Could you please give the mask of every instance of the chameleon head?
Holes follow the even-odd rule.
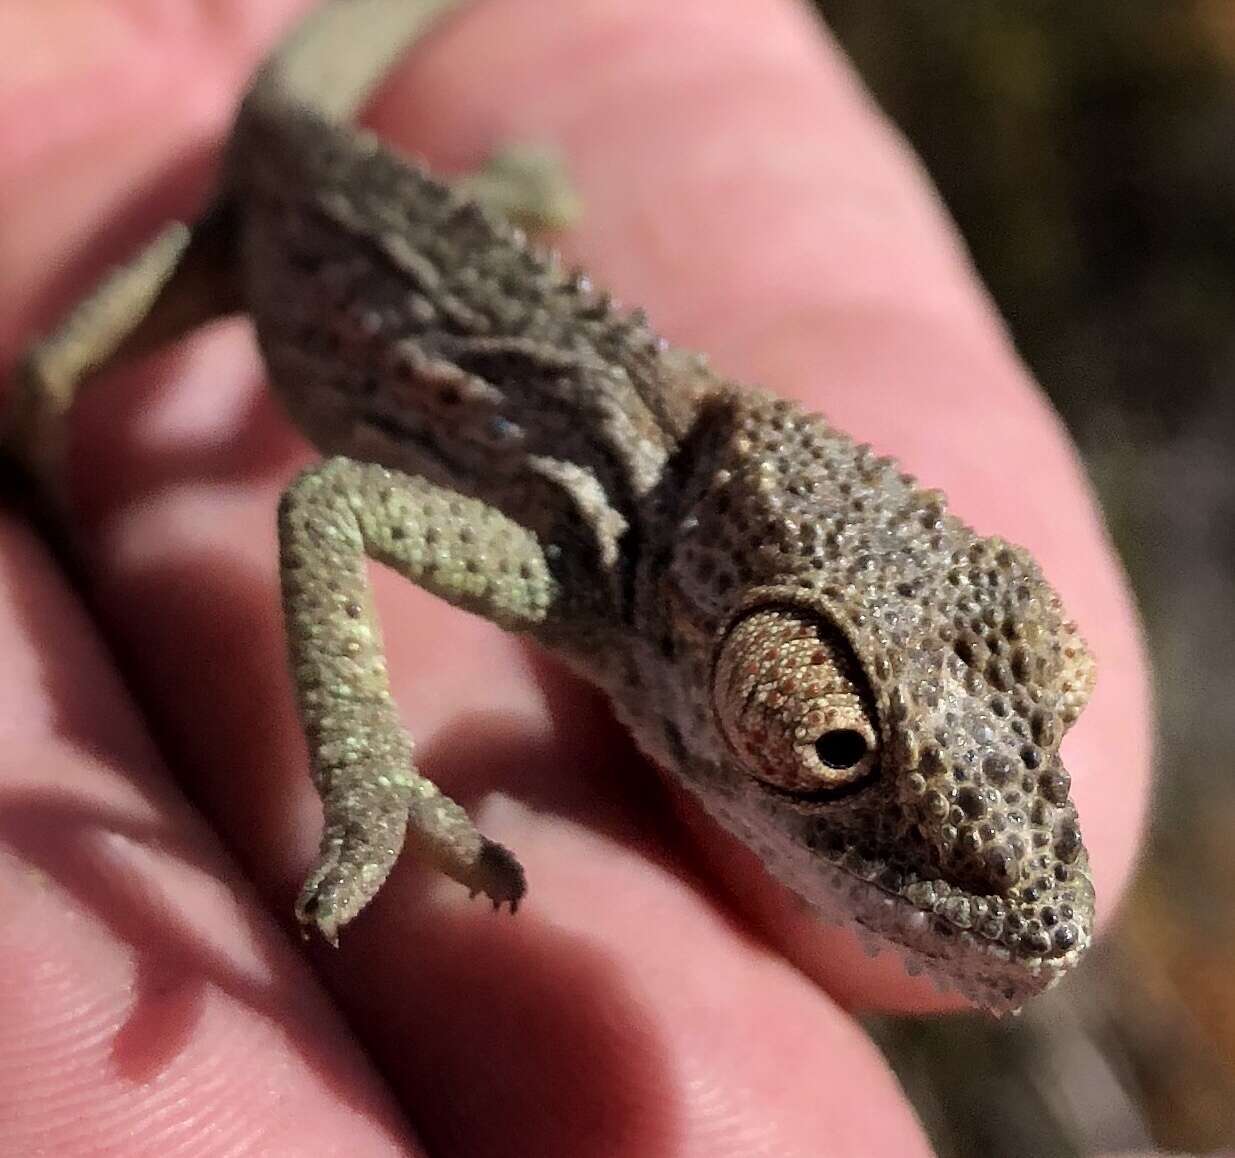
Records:
[[[912,971],[925,970],[996,1012],[1011,1010],[1053,983],[1077,959],[1089,942],[1094,902],[1087,861],[1058,748],[1064,729],[1077,717],[1091,678],[1088,658],[1069,624],[1043,622],[1057,616],[1057,603],[1042,604],[1040,588],[1011,584],[1012,607],[989,602],[976,623],[936,622],[905,607],[856,609],[853,600],[783,588],[752,592],[719,635],[713,657],[712,709],[743,804],[731,811],[722,799],[709,802],[787,884],[823,909],[840,910],[875,938],[902,950]],[[979,562],[1016,574],[1027,558],[998,541],[982,541]],[[912,629],[903,646],[889,639],[888,623]]]
[[[999,539],[981,537],[894,463],[789,402],[763,394],[720,393],[695,432],[696,472],[688,477],[652,605],[671,608],[672,646],[660,650],[674,668],[645,701],[662,728],[643,727],[651,752],[678,771],[718,820],[754,851],[773,874],[815,906],[903,953],[911,972],[922,970],[995,1012],[1011,1011],[1058,979],[1084,953],[1091,936],[1094,890],[1059,748],[1064,732],[1078,717],[1094,683],[1094,665],[1058,597],[1028,553]]]

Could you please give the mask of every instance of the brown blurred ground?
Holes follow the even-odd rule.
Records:
[[[1037,0],[942,4],[935,0],[818,0],[818,5],[881,102],[924,158],[1025,355],[1079,441],[1142,604],[1155,665],[1159,718],[1158,778],[1150,849],[1120,922],[1075,978],[1012,1025],[993,1027],[976,1019],[923,1024],[884,1022],[875,1027],[943,1155],[1066,1155],[1151,1147],[1198,1152],[1235,1143],[1235,552],[1235,0],[1103,5]]]

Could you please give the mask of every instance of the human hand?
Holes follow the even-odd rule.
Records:
[[[27,532],[2,523],[0,835],[7,918],[0,933],[0,1115],[17,1124],[3,1135],[59,1153],[163,1153],[192,1136],[204,1152],[399,1153],[465,1154],[920,1153],[926,1146],[883,1061],[844,1011],[858,1006],[930,1011],[951,1003],[905,977],[893,957],[866,960],[849,934],[820,925],[641,763],[596,696],[485,624],[463,617],[383,573],[375,576],[395,688],[427,772],[469,805],[502,791],[480,810],[485,829],[520,853],[532,891],[516,919],[495,916],[454,886],[405,863],[335,953],[316,945],[304,959],[281,934],[320,825],[286,681],[275,577],[274,504],[307,451],[268,400],[243,326],[228,324],[106,382],[83,398],[74,465],[91,602],[143,708],[135,711],[95,628]],[[1031,547],[1081,626],[1101,665],[1096,696],[1065,745],[1103,914],[1110,914],[1135,852],[1147,781],[1145,674],[1127,594],[1060,426],[1026,377],[921,179],[801,7],[783,2],[484,0],[413,55],[372,112],[383,135],[449,169],[466,169],[502,140],[550,139],[564,148],[587,212],[567,254],[725,372],[798,396],[947,492],[961,516]],[[187,212],[242,79],[297,4],[62,1],[0,12],[0,208],[5,223],[0,347],[9,363],[32,330],[171,214]],[[202,815],[183,803],[153,747],[152,732]]]

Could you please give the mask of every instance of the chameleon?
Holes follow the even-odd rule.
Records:
[[[235,119],[214,201],[193,226],[173,222],[69,312],[22,360],[5,422],[4,447],[53,499],[60,484],[66,418],[77,390],[100,370],[226,313],[250,314],[274,393],[323,457],[287,485],[278,508],[279,567],[291,680],[325,817],[319,854],[295,906],[299,923],[331,942],[378,892],[405,844],[443,873],[513,912],[526,893],[516,854],[488,838],[418,767],[392,697],[365,569],[374,560],[449,602],[536,642],[605,691],[641,749],[804,901],[994,1014],[1014,1011],[1073,967],[1091,942],[1095,891],[1059,744],[1091,695],[1096,667],[1077,629],[1031,555],[1000,538],[980,536],[889,459],[792,403],[717,375],[700,356],[678,350],[507,218],[543,224],[570,198],[533,165],[500,165],[473,179],[443,182],[351,122],[401,52],[464,0],[326,0],[256,72]]]

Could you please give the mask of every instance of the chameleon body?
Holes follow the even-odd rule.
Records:
[[[293,680],[326,818],[321,855],[298,903],[299,919],[331,940],[379,889],[405,840],[468,888],[514,908],[526,888],[515,855],[487,839],[417,768],[390,694],[364,570],[374,558],[450,601],[541,642],[606,691],[643,750],[687,787],[789,887],[995,1012],[1015,1008],[1070,968],[1090,941],[1094,891],[1058,745],[1089,697],[1094,666],[1058,598],[1024,550],[977,534],[887,459],[788,402],[729,383],[663,342],[638,313],[627,313],[461,189],[444,184],[345,123],[395,55],[446,2],[334,0],[260,70],[237,117],[216,205],[193,231],[174,226],[30,352],[10,429],[10,447],[43,475],[54,457],[46,448],[78,382],[100,365],[216,314],[241,307],[251,313],[273,386],[292,418],[327,457],[288,486],[279,509],[281,575]]]

